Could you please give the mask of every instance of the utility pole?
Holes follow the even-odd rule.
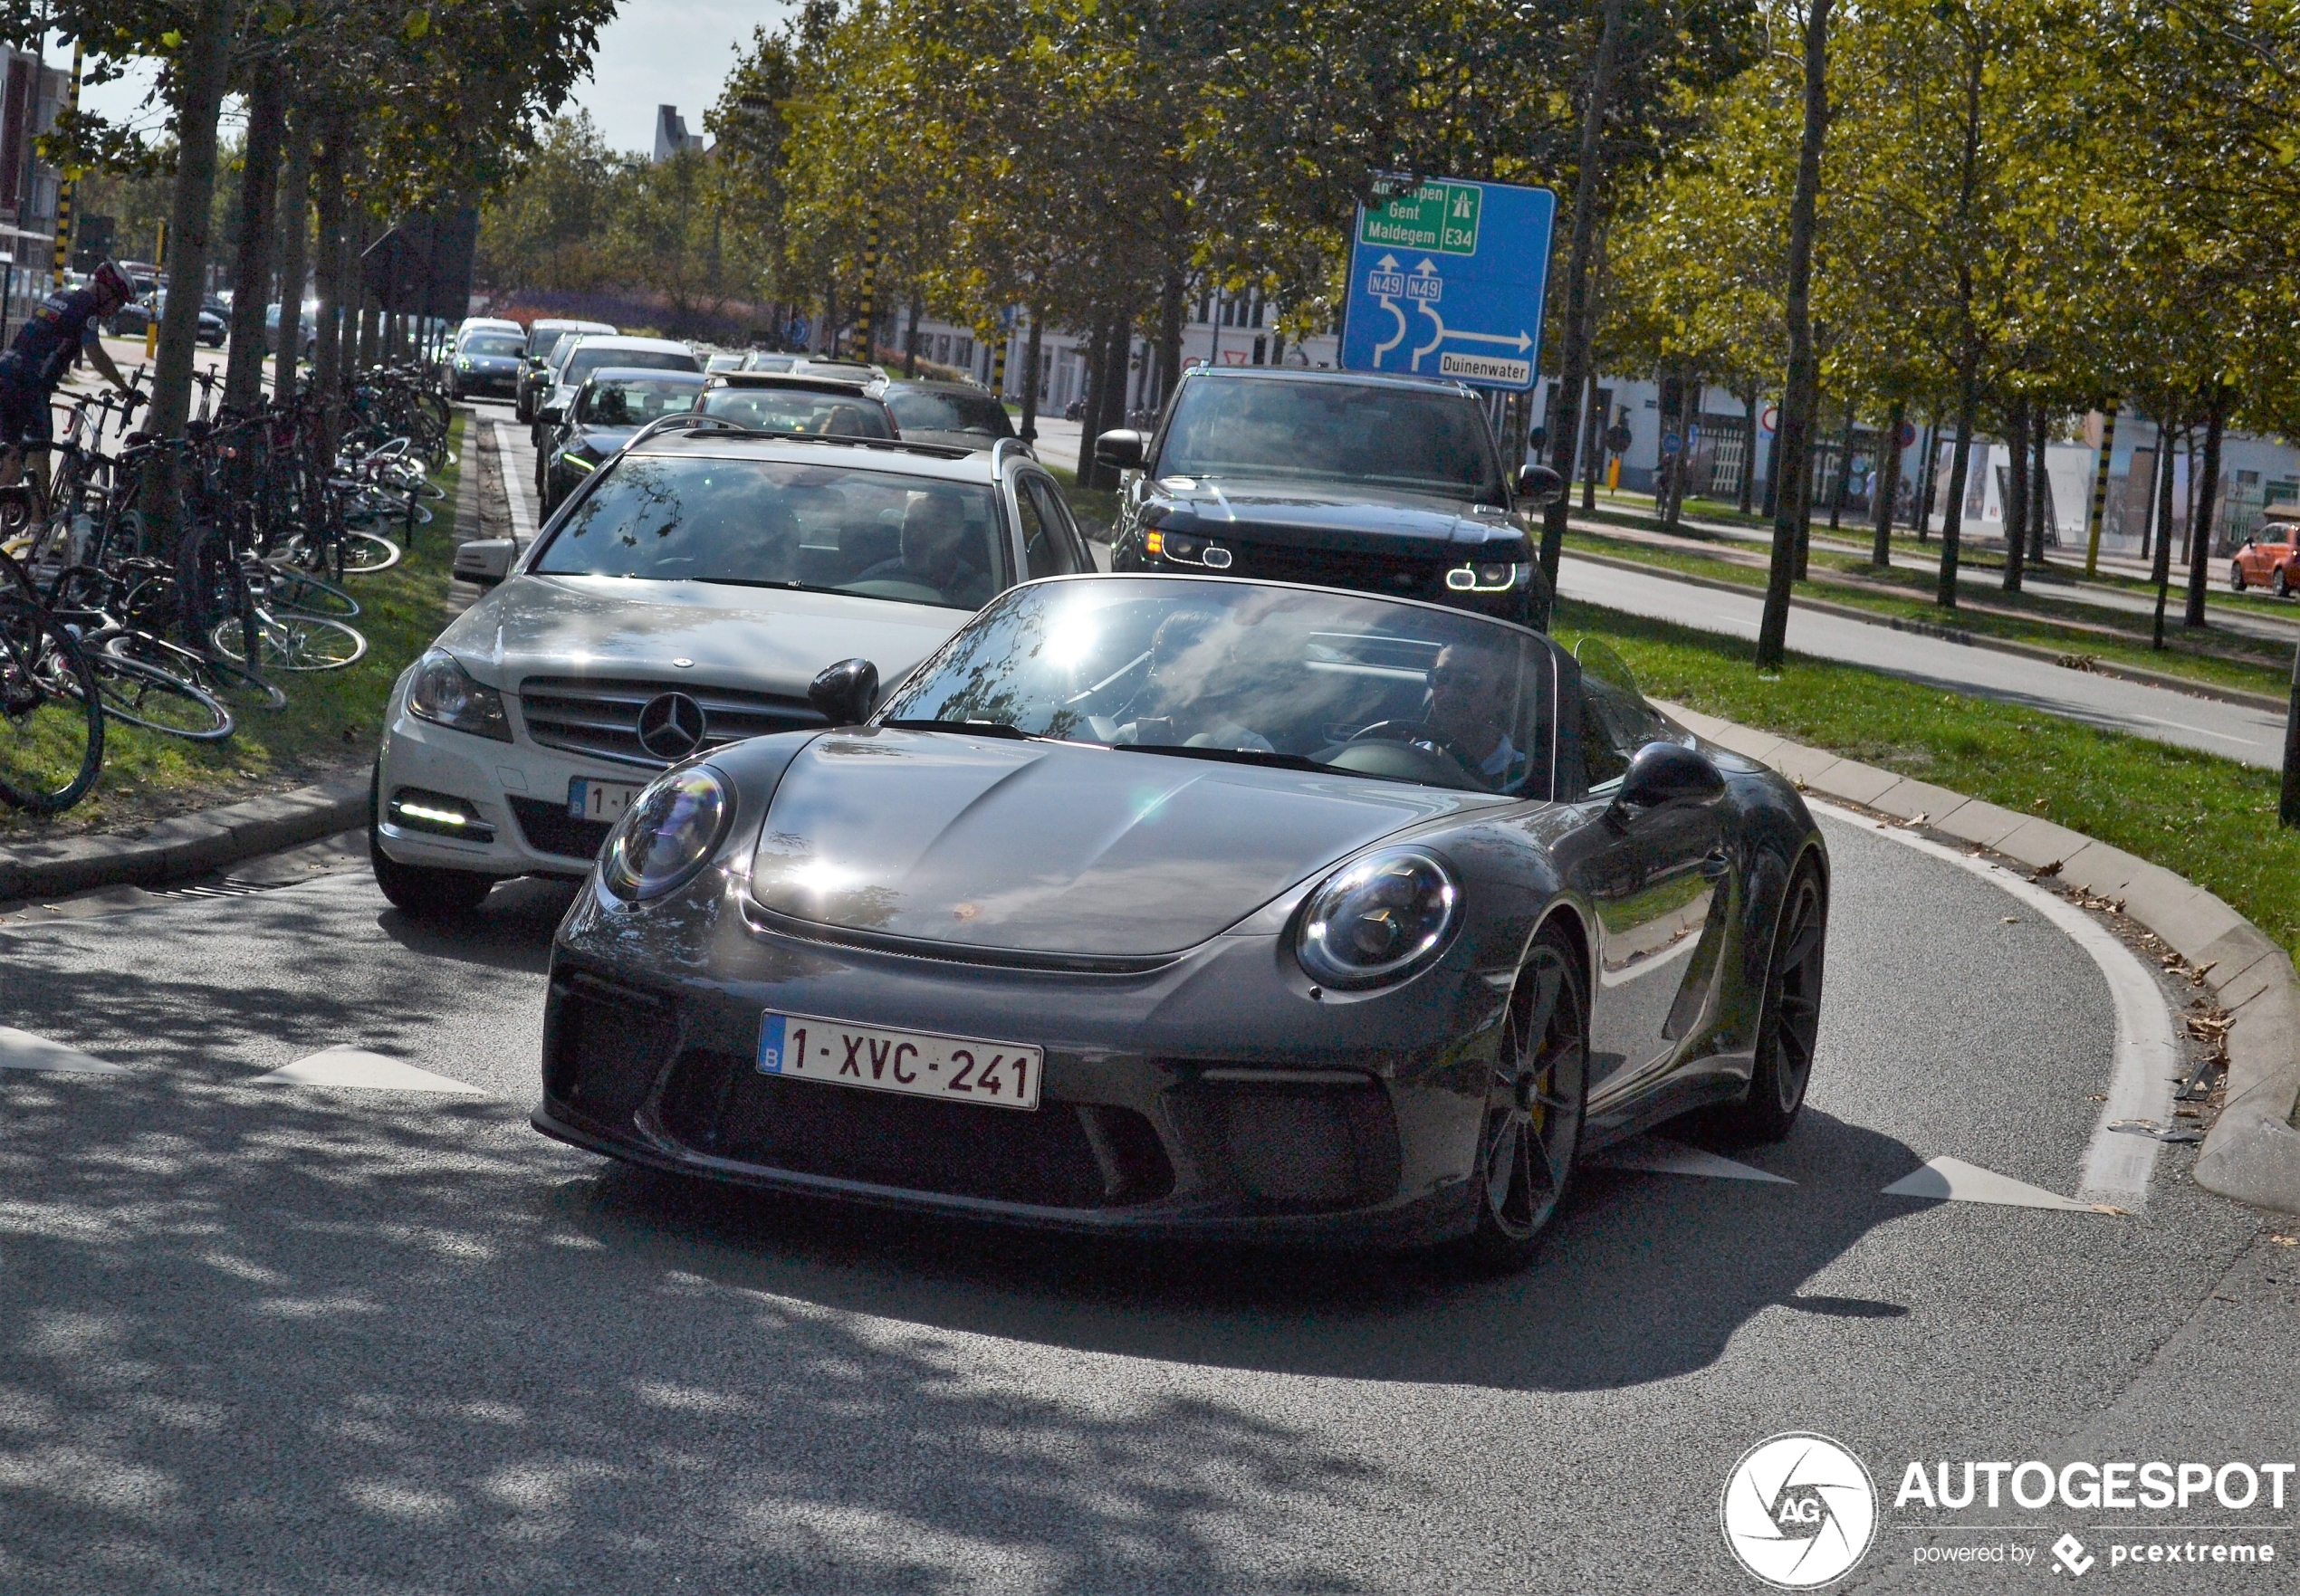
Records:
[[[62,287],[68,265],[70,244],[72,226],[76,178],[72,170],[67,167],[60,184],[52,271],[52,287]],[[67,100],[67,114],[77,113],[82,76],[83,45],[75,38],[73,59]]]
[[[855,335],[857,358],[867,362],[872,358],[877,273],[880,250],[881,230],[881,213],[875,204],[868,213]]]
[[[2084,572],[2088,578],[2096,577],[2104,517],[2104,511],[2118,412],[2118,404],[2113,399],[2105,408],[2094,481],[2088,515],[2087,550]]]

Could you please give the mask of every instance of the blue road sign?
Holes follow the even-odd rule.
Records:
[[[1340,365],[1349,370],[1443,377],[1486,387],[1525,391],[1535,384],[1557,197],[1549,190],[1433,177],[1356,215]]]

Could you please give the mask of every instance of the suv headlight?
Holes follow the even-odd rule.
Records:
[[[1387,849],[1358,859],[1332,874],[1313,892],[1305,908],[1297,939],[1298,958],[1312,978],[1339,987],[1363,987],[1402,980],[1432,960],[1446,942],[1458,916],[1461,891],[1451,871],[1432,855],[1413,849]]]
[[[608,892],[628,903],[663,896],[689,880],[716,848],[734,808],[724,779],[707,765],[665,773],[638,795],[613,830],[600,855],[598,877]]]
[[[1527,564],[1509,562],[1478,562],[1452,569],[1445,574],[1448,589],[1458,591],[1507,591],[1523,585],[1530,567]]]
[[[508,742],[513,740],[501,693],[475,681],[447,651],[434,648],[422,656],[416,665],[407,698],[408,711],[419,718],[467,733]]]

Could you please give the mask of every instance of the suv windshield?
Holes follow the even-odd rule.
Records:
[[[846,465],[700,456],[623,455],[571,511],[532,569],[540,574],[601,576],[800,588],[974,609],[1010,583],[1007,544],[992,487]]]
[[[692,410],[700,385],[666,377],[659,379],[635,378],[595,379],[586,387],[579,402],[579,420],[595,426],[618,427],[644,425],[666,415]]]
[[[898,390],[887,395],[886,401],[898,426],[906,431],[934,431],[978,434],[992,438],[1015,435],[1003,406],[987,394],[926,390]]]
[[[883,408],[875,401],[858,395],[803,389],[728,387],[710,390],[698,407],[705,414],[724,417],[748,429],[770,432],[805,433],[891,441],[896,435]]]
[[[1505,503],[1499,462],[1476,400],[1455,391],[1342,382],[1201,377],[1184,381],[1155,467],[1155,475],[1342,480],[1493,503]]]
[[[605,348],[588,344],[578,347],[566,361],[560,380],[570,384],[580,384],[591,371],[609,366],[645,369],[695,371],[699,368],[694,357],[688,352]]]
[[[522,340],[518,334],[495,331],[466,333],[457,352],[464,355],[493,357],[515,357],[521,354],[523,348]]]
[[[1433,786],[1547,798],[1550,791],[1552,659],[1542,642],[1516,628],[1458,612],[1323,592],[1190,578],[1107,577],[1019,588],[989,609],[889,701],[881,717],[888,724],[1001,725],[1034,736],[1143,751],[1317,769]]]

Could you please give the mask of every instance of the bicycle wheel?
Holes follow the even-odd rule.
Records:
[[[160,669],[232,707],[244,706],[274,712],[285,709],[288,698],[283,690],[238,663],[200,655],[165,639],[139,631],[122,631],[104,640],[104,653]]]
[[[317,672],[346,667],[365,655],[369,641],[356,628],[330,617],[259,610],[254,620],[259,655],[253,663],[259,671]],[[216,626],[210,638],[216,651],[234,663],[249,663],[243,641],[239,617],[228,617]]]
[[[234,731],[231,706],[168,670],[113,654],[101,653],[87,661],[104,700],[104,712],[114,720],[196,742],[222,742]]]
[[[359,600],[344,589],[281,561],[264,560],[260,578],[252,574],[252,579],[260,582],[260,597],[271,608],[349,620],[358,618],[362,607]]]
[[[389,569],[398,563],[405,554],[402,546],[391,540],[373,532],[347,530],[339,541],[340,575],[347,576],[374,574]]]
[[[38,606],[0,591],[0,800],[34,814],[55,814],[72,808],[94,784],[102,763],[104,713],[89,657],[67,628]]]

